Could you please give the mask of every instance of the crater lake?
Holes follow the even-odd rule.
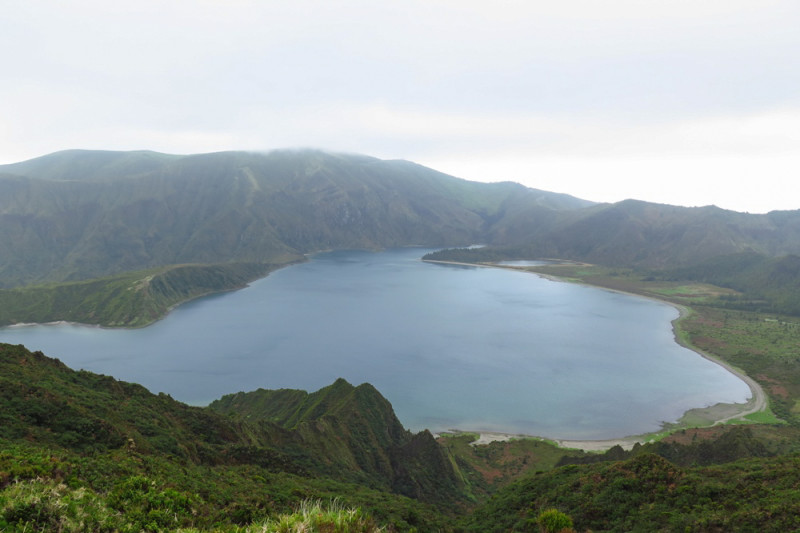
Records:
[[[17,326],[0,329],[0,341],[40,350],[76,369],[83,369],[138,383],[192,405],[204,405],[225,394],[262,388],[293,388],[314,391],[342,377],[354,384],[370,382],[391,402],[400,420],[411,430],[484,430],[567,439],[605,439],[657,431],[663,422],[676,422],[686,410],[720,403],[744,403],[752,394],[747,385],[730,372],[675,342],[671,324],[679,312],[670,305],[636,296],[543,278],[532,274],[505,269],[426,263],[419,259],[429,250],[406,248],[381,252],[339,251],[314,255],[308,262],[279,270],[239,291],[208,296],[179,306],[161,321],[142,329],[106,329],[68,324]]]

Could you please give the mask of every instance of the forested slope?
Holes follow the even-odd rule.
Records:
[[[36,282],[80,280],[174,264],[241,262],[282,262],[308,252],[334,248],[376,248],[410,245],[438,246],[481,242],[493,217],[502,217],[507,202],[549,212],[588,204],[572,197],[528,189],[513,183],[485,184],[458,179],[406,161],[383,161],[369,157],[310,151],[280,151],[267,154],[232,152],[186,156],[170,156],[148,152],[111,152],[67,151],[0,168],[0,287],[12,287]]]
[[[403,507],[420,521],[439,520],[430,503],[442,510],[464,501],[463,489],[444,453],[429,433],[411,434],[399,424],[388,402],[371,386],[355,387],[341,380],[314,395],[337,399],[317,410],[315,417],[290,429],[264,420],[246,420],[204,408],[187,406],[164,394],[154,395],[141,386],[82,371],[73,371],[58,361],[19,346],[0,344],[0,523],[8,507],[2,491],[10,482],[43,477],[90,488],[99,494],[122,489],[144,475],[150,480],[136,490],[148,491],[150,481],[189,503],[179,509],[182,519],[177,525],[208,521],[227,505],[250,506],[246,516],[289,510],[308,496],[340,497],[366,505],[382,500],[381,516]],[[39,464],[42,453],[64,458]],[[187,481],[187,469],[202,477]],[[203,488],[203,475],[211,482]],[[245,486],[255,493],[239,492]]]
[[[136,327],[145,326],[159,319],[173,307],[187,300],[211,293],[242,288],[249,282],[283,265],[264,263],[226,263],[213,265],[178,265],[126,273],[92,280],[46,284],[10,289],[0,289],[0,325],[70,321],[112,327]]]
[[[186,406],[163,394],[153,395],[141,386],[82,371],[76,373],[55,360],[20,346],[0,345],[0,528],[10,531],[158,531],[185,528],[190,531],[242,531],[318,498],[356,507],[395,531],[527,531],[541,512],[554,507],[572,518],[576,531],[786,531],[800,527],[798,456],[776,454],[748,429],[718,429],[712,440],[646,444],[626,453],[616,448],[601,456],[560,449],[539,441],[498,442],[465,450],[435,442],[429,433],[409,434],[397,421],[388,401],[368,384],[354,386],[342,380],[316,392],[286,390],[231,394],[217,401],[213,409]],[[486,480],[481,486],[497,493],[483,503],[483,492],[467,490],[479,478]],[[797,434],[788,428],[781,430],[788,439]],[[563,457],[553,469],[554,452]],[[761,433],[780,431],[766,426]],[[518,470],[530,461],[533,468]]]
[[[374,249],[412,245],[447,247],[486,243],[489,248],[469,252],[472,258],[562,258],[609,266],[674,272],[743,254],[756,254],[770,259],[800,253],[800,210],[758,215],[728,211],[714,207],[686,208],[629,200],[613,204],[600,204],[508,183],[469,182],[407,161],[385,161],[363,155],[335,154],[314,150],[289,150],[264,153],[230,152],[181,156],[144,152],[107,152],[72,150],[0,167],[0,289],[121,276],[131,280],[132,273],[180,265],[282,265],[303,259],[305,253],[329,249]],[[117,325],[142,325],[152,320],[152,308],[163,314],[163,305],[141,306],[143,316],[121,318],[125,313],[103,306],[92,313],[63,314],[42,308],[42,301],[63,301],[63,294],[74,294],[76,286],[58,287],[55,294],[14,295],[37,309],[37,313],[14,310],[7,320],[68,320]],[[777,297],[785,285],[769,280],[744,280],[740,277],[718,281],[761,291],[765,298]],[[108,300],[109,285],[91,285],[103,294],[85,296],[92,301]],[[185,291],[187,299],[205,292],[207,284]],[[242,284],[225,283],[223,289]]]

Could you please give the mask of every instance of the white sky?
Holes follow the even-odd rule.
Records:
[[[451,0],[193,0],[189,1],[5,0],[0,25],[0,163],[10,163],[69,148],[125,150],[144,149],[175,153],[308,147],[411,160],[457,176],[482,181],[510,180],[595,201],[616,201],[629,198],[688,206],[713,204],[738,211],[761,212],[800,208],[800,0],[739,0]]]

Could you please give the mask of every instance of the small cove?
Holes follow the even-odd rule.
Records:
[[[400,249],[377,253],[358,251],[317,254],[308,262],[280,270],[240,291],[209,296],[180,306],[161,322],[139,330],[113,330],[64,324],[5,328],[0,331],[1,342],[20,343],[59,359],[72,366],[143,384],[154,392],[167,392],[180,401],[201,405],[228,393],[265,388],[296,388],[314,391],[342,377],[353,383],[370,382],[391,401],[401,421],[412,430],[489,430],[566,439],[606,439],[658,430],[662,422],[674,422],[687,410],[719,403],[743,403],[751,394],[746,384],[726,370],[675,343],[670,323],[679,312],[669,305],[621,293],[556,281],[510,270],[424,263],[418,259],[428,250]]]

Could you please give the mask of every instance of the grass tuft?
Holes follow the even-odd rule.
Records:
[[[385,530],[378,526],[372,517],[365,513],[359,508],[346,507],[337,500],[333,500],[326,506],[319,500],[310,499],[302,501],[294,513],[282,515],[275,519],[269,520],[262,525],[259,533],[377,533]]]

